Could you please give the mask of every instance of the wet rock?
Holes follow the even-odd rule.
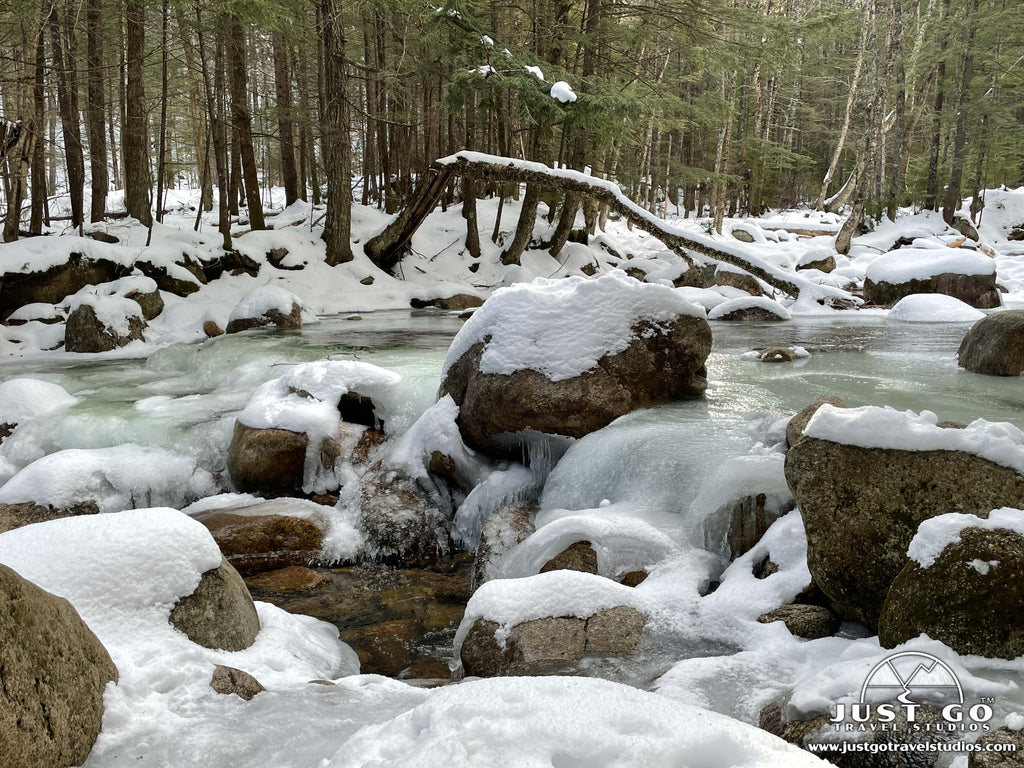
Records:
[[[752,574],[758,579],[765,579],[779,571],[778,565],[770,559],[770,554],[766,554],[761,560],[755,563],[752,569]]]
[[[747,293],[752,296],[763,296],[764,292],[756,278],[747,273],[730,269],[724,268],[720,264],[715,273],[715,284],[722,286],[734,287]]]
[[[136,291],[125,294],[125,298],[130,299],[138,304],[143,314],[143,318],[148,321],[158,316],[163,310],[165,305],[163,299],[158,290],[149,292]]]
[[[776,363],[792,362],[797,359],[797,355],[792,349],[784,347],[769,347],[759,351],[758,360],[763,362]]]
[[[538,572],[544,573],[554,570],[574,570],[594,574],[598,574],[598,563],[597,554],[589,541],[579,541],[572,544],[542,566]]]
[[[366,674],[372,669],[375,673],[397,678],[410,666],[414,648],[421,634],[421,627],[412,619],[396,619],[375,624],[344,629],[340,633],[340,639],[352,647],[359,658],[361,670]]]
[[[477,296],[466,294],[456,294],[451,297],[427,299],[412,298],[410,301],[410,306],[415,309],[420,309],[430,307],[452,311],[461,311],[481,306],[483,303],[483,299]]]
[[[810,420],[821,406],[827,404],[841,408],[846,407],[845,402],[836,396],[826,395],[816,400],[804,408],[791,418],[786,427],[786,441],[789,446],[793,446],[802,436]]]
[[[273,502],[226,510],[216,510],[198,514],[194,517],[208,528],[228,562],[244,576],[294,565],[307,565],[320,559],[324,536],[322,524],[305,516],[300,517],[286,514],[275,514],[272,510],[287,512],[287,506]]]
[[[126,271],[124,267],[105,259],[91,259],[79,253],[71,253],[67,262],[42,271],[21,273],[9,272],[0,275],[0,319],[4,319],[19,307],[34,303],[57,304],[86,286],[109,282],[119,277]]]
[[[1005,727],[993,730],[980,736],[976,742],[980,749],[969,754],[967,768],[1021,768],[1024,764],[1024,732],[1011,730]],[[1002,751],[984,751],[987,744],[995,744],[1006,745]]]
[[[791,604],[781,606],[758,617],[758,621],[765,624],[780,621],[784,622],[791,635],[807,639],[817,639],[833,635],[840,627],[840,619],[827,608],[817,605]]]
[[[107,682],[118,680],[118,672],[105,649],[68,601],[39,588],[8,567],[0,565],[0,715],[0,754],[4,765],[13,768],[59,768],[80,764],[86,760],[99,733],[104,709],[103,694]]]
[[[711,347],[711,332],[706,319],[683,315],[660,330],[641,324],[626,350],[600,359],[596,367],[574,378],[552,381],[538,371],[522,369],[508,375],[486,374],[478,369],[485,342],[476,343],[449,368],[438,396],[449,394],[460,407],[459,426],[466,443],[480,450],[521,459],[524,443],[531,441],[527,435],[581,437],[599,429],[632,410],[670,399],[701,396],[708,385],[704,363]]]
[[[203,324],[202,328],[205,335],[209,338],[214,338],[224,334],[224,332],[217,323],[211,320],[207,320]]]
[[[1024,613],[1020,608],[1024,601],[1024,536],[1008,530],[969,528],[962,530],[959,540],[949,544],[930,567],[924,568],[911,559],[894,579],[885,600],[879,621],[879,641],[883,647],[892,648],[923,633],[944,643],[959,654],[1011,659],[1024,655]]]
[[[534,521],[538,507],[536,503],[510,503],[502,506],[487,519],[482,527],[480,541],[475,559],[473,585],[474,589],[497,576],[497,564],[505,553],[531,535],[536,529]]]
[[[131,315],[125,318],[129,329],[123,334],[116,329],[107,326],[99,319],[94,308],[87,304],[82,304],[68,315],[65,333],[65,350],[69,352],[106,352],[124,346],[133,341],[142,339],[146,323],[142,316]]]
[[[245,584],[240,575],[225,559],[221,565],[204,573],[199,584],[193,593],[180,599],[171,611],[170,623],[194,642],[207,648],[237,651],[246,649],[253,643],[260,629],[258,614]]]
[[[647,579],[648,573],[643,570],[639,570],[635,571],[630,571],[622,575],[618,582],[629,587],[635,587]]]
[[[958,365],[973,373],[1001,376],[1017,376],[1024,372],[1024,310],[1007,310],[990,315],[976,322],[963,338],[958,351]]]
[[[248,673],[235,668],[222,665],[216,665],[209,685],[218,693],[227,695],[234,694],[247,701],[251,700],[259,693],[266,690],[258,680]]]
[[[256,429],[236,421],[227,459],[227,468],[233,484],[239,492],[261,491],[268,492],[293,491],[302,487],[308,440],[307,434],[280,429]]]
[[[770,500],[766,494],[760,493],[742,497],[733,501],[723,509],[716,512],[713,518],[720,519],[727,517],[729,521],[729,526],[726,540],[730,557],[736,559],[754,547],[773,523],[793,507],[791,500],[783,502],[774,494]]]
[[[368,552],[379,557],[396,557],[408,565],[429,563],[448,554],[452,548],[449,531],[453,511],[450,498],[445,496],[439,486],[427,487],[430,478],[415,480],[378,462],[358,480],[357,505],[360,514],[359,527],[366,537]]]
[[[250,590],[260,590],[278,593],[308,592],[323,588],[333,583],[330,577],[322,573],[303,566],[290,566],[259,573],[245,578],[247,586]]]
[[[906,551],[921,521],[953,511],[987,516],[990,510],[1006,506],[1019,509],[1024,503],[1024,476],[972,454],[946,450],[910,451],[852,446],[805,436],[792,446],[786,456],[785,474],[803,518],[808,542],[807,556],[810,575],[846,617],[876,628],[882,604],[893,580],[908,562]]]

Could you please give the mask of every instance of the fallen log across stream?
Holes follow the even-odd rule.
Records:
[[[455,177],[467,176],[479,182],[516,183],[533,184],[591,198],[615,211],[632,224],[652,234],[673,251],[696,254],[739,267],[788,295],[843,307],[854,307],[861,302],[845,290],[827,285],[821,285],[770,263],[745,248],[717,242],[713,238],[674,227],[639,206],[627,197],[614,182],[567,169],[554,169],[542,164],[475,152],[461,152],[437,160],[422,174],[411,203],[380,233],[365,244],[364,251],[379,268],[389,271],[401,260],[413,235],[437,204],[449,182]]]

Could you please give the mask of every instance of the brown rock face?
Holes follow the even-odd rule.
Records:
[[[867,303],[890,307],[906,296],[921,293],[938,293],[952,296],[976,308],[989,309],[1001,306],[1000,294],[995,284],[995,274],[987,275],[966,275],[951,273],[944,273],[925,280],[911,280],[905,283],[895,284],[865,280],[864,289],[864,298]]]
[[[1015,745],[1015,749],[1008,748],[1003,751],[980,751],[970,753],[968,760],[968,768],[1020,768],[1024,763],[1021,758],[1024,754],[1024,731],[1012,731],[1006,727],[993,730],[979,737],[976,743],[983,748],[986,744],[995,743],[1006,745]]]
[[[1024,310],[1009,310],[993,314],[976,322],[963,338],[958,351],[958,365],[973,373],[1001,376],[1019,376],[1024,369]]]
[[[41,272],[23,273],[4,273],[0,278],[3,289],[0,293],[0,319],[4,319],[16,309],[27,304],[35,303],[56,304],[87,285],[94,285],[112,281],[123,274],[125,269],[110,261],[103,259],[94,260],[73,252],[66,263]]]
[[[543,573],[554,570],[574,570],[594,574],[598,574],[598,563],[597,554],[589,541],[578,541],[571,545],[551,559],[540,568],[539,572]]]
[[[246,577],[246,583],[250,590],[254,589],[267,591],[281,594],[316,590],[330,585],[332,581],[327,575],[303,566],[290,566],[280,569],[263,572],[250,577]]]
[[[98,514],[98,506],[94,503],[80,504],[68,509],[55,509],[30,502],[13,504],[0,504],[0,533],[31,524],[81,514]]]
[[[731,271],[719,268],[715,274],[715,284],[722,286],[727,286],[736,288],[745,292],[752,296],[763,296],[764,294],[762,289],[756,278],[749,274]]]
[[[836,262],[834,257],[831,255],[818,260],[806,262],[797,266],[796,270],[817,270],[826,273],[830,273],[836,269]]]
[[[784,321],[784,318],[774,312],[759,306],[753,306],[749,307],[741,308],[715,318],[716,321],[753,322],[779,322]]]
[[[140,306],[145,320],[151,320],[160,314],[164,308],[164,301],[158,290],[149,293],[133,292],[126,295],[126,297],[134,301]]]
[[[290,312],[286,314],[274,309],[268,310],[265,314],[252,318],[237,318],[228,323],[226,333],[230,334],[250,329],[268,326],[272,325],[284,329],[296,329],[301,327],[301,308],[294,302]]]
[[[627,655],[635,650],[641,638],[644,622],[643,615],[629,606],[619,606],[596,613],[588,618],[566,617],[543,618],[521,623],[510,629],[503,649],[495,637],[499,624],[479,618],[464,639],[460,654],[467,675],[481,676],[560,674],[570,670],[586,655],[607,657]]]
[[[410,306],[415,309],[420,309],[430,307],[452,311],[460,311],[481,306],[484,300],[479,297],[468,294],[456,294],[450,297],[430,299],[426,300],[422,299],[414,298],[410,300]]]
[[[250,674],[239,669],[222,665],[217,665],[214,670],[210,685],[218,693],[227,695],[234,694],[247,701],[252,699],[259,693],[265,690],[262,684]]]
[[[1008,530],[968,529],[963,530],[959,541],[948,545],[931,566],[923,569],[916,561],[909,561],[894,579],[884,603],[879,621],[879,641],[885,647],[892,648],[923,633],[946,644],[961,654],[1010,659],[1024,655],[1024,542],[1024,536]]]
[[[55,596],[27,581],[10,568],[0,565],[0,752],[3,764],[12,768],[54,768],[81,764],[88,756],[100,730],[103,711],[103,691],[108,682],[117,680],[118,673],[106,650],[67,600]]]
[[[203,323],[203,333],[209,338],[214,338],[224,334],[224,331],[219,327],[215,321],[208,320]]]
[[[519,370],[510,375],[480,373],[479,362],[487,340],[474,345],[448,370],[438,396],[449,394],[460,407],[459,424],[464,440],[473,447],[493,454],[521,458],[525,442],[523,432],[580,437],[597,430],[630,411],[670,399],[701,396],[707,385],[704,363],[711,347],[711,330],[705,319],[681,315],[668,329],[639,328],[627,350],[600,359],[596,367],[576,377],[556,382],[533,370]]]
[[[171,611],[170,623],[194,642],[208,648],[236,651],[247,649],[253,643],[260,629],[258,614],[241,575],[224,559],[220,566],[203,574],[199,585],[192,594],[180,599]]]
[[[810,420],[821,406],[827,404],[841,408],[846,407],[845,403],[838,397],[827,395],[816,400],[804,408],[791,418],[786,427],[786,441],[789,446],[793,446],[802,436]]]
[[[325,534],[317,523],[309,519],[281,514],[239,514],[249,507],[241,510],[213,511],[196,516],[210,531],[227,560],[242,576],[285,567],[306,565],[319,559]]]
[[[66,322],[65,339],[65,350],[71,352],[106,352],[126,345],[132,341],[142,339],[146,324],[143,318],[136,316],[128,316],[129,330],[128,335],[122,336],[112,329],[104,325],[98,318],[92,306],[82,304],[70,314]]]
[[[236,421],[227,459],[227,468],[233,484],[239,492],[260,491],[288,491],[302,488],[305,460],[308,441],[307,434],[280,429],[260,429],[249,427]]]
[[[952,451],[907,451],[851,446],[804,436],[786,455],[785,474],[803,518],[808,542],[808,567],[815,582],[844,615],[875,629],[885,597],[893,580],[908,562],[906,549],[922,520],[955,511],[987,517],[990,511],[1004,506],[1018,508],[1024,505],[1024,476],[974,455]]]

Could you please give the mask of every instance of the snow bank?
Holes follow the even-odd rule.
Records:
[[[0,503],[32,502],[60,509],[91,501],[97,504],[101,512],[113,512],[156,504],[180,507],[198,498],[216,493],[216,482],[211,474],[198,466],[195,459],[157,448],[125,444],[107,448],[62,450],[45,456],[31,463],[0,487]]]
[[[790,320],[792,316],[788,310],[776,301],[766,297],[745,296],[728,300],[715,306],[708,314],[708,320],[718,320],[731,313],[737,311],[757,308],[762,309],[784,320]]]
[[[362,729],[348,740],[324,768],[414,767],[431,765],[466,768],[515,764],[524,768],[583,766],[626,768],[662,768],[728,766],[735,768],[773,768],[780,765],[796,767],[829,765],[818,758],[759,729],[709,711],[679,704],[661,696],[603,680],[572,677],[506,678],[478,680],[439,689],[418,706],[389,721]]]
[[[453,364],[476,343],[489,338],[480,361],[480,372],[491,374],[508,374],[525,369],[538,371],[553,381],[570,379],[596,366],[600,358],[626,350],[634,336],[636,326],[642,322],[669,324],[681,315],[704,317],[703,309],[688,302],[674,289],[639,282],[617,269],[593,279],[576,277],[554,280],[542,278],[498,290],[475,312],[452,342],[442,370],[442,380]]]
[[[925,520],[920,525],[908,548],[908,556],[923,568],[931,567],[947,546],[959,542],[963,529],[974,528],[986,530],[1008,530],[1024,536],[1024,511],[1007,507],[991,511],[987,519],[970,514],[950,513]],[[987,573],[989,563],[984,563],[984,569],[974,565],[983,575]]]
[[[909,410],[901,412],[889,407],[836,408],[826,403],[815,413],[804,432],[807,436],[839,443],[867,448],[883,448],[910,451],[944,450],[968,453],[1024,474],[1024,432],[1009,422],[990,422],[978,418],[963,429],[937,427],[938,417],[933,412],[923,411],[919,414]]]
[[[885,254],[872,261],[865,273],[866,278],[876,283],[900,284],[915,280],[926,280],[939,274],[948,273],[967,275],[994,275],[996,270],[994,260],[978,252],[960,248],[948,248],[944,250],[935,248],[902,248]]]
[[[17,425],[39,416],[73,405],[78,399],[68,394],[61,386],[45,381],[29,378],[15,378],[0,383],[0,424],[12,424]]]
[[[985,317],[985,313],[954,297],[942,294],[912,294],[903,298],[893,306],[888,315],[889,319],[910,322],[975,322]]]

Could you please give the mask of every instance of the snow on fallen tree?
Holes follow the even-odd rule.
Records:
[[[831,286],[818,284],[778,267],[739,247],[716,242],[712,238],[674,227],[642,208],[627,197],[614,181],[595,178],[578,171],[551,168],[543,164],[499,156],[464,151],[435,161],[421,178],[412,202],[380,233],[365,244],[364,252],[380,269],[389,270],[397,264],[413,235],[439,201],[444,190],[453,177],[460,176],[486,181],[535,184],[591,198],[610,207],[631,223],[654,235],[672,249],[692,252],[739,267],[792,297],[809,297],[822,303],[838,301],[851,305],[858,302],[847,292]]]

